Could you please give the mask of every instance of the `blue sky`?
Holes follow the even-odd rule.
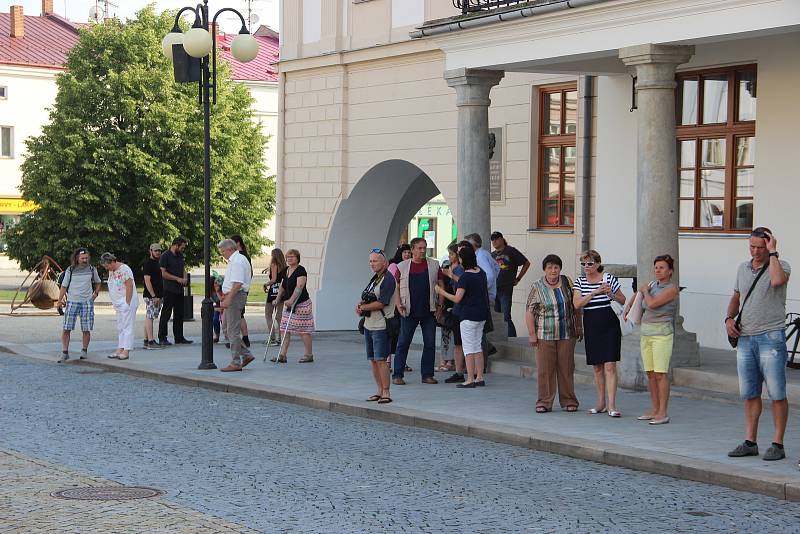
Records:
[[[135,12],[149,3],[155,3],[158,9],[172,9],[190,5],[195,6],[201,0],[109,0],[119,7],[109,7],[109,11],[122,19],[134,16]],[[105,0],[53,0],[56,13],[77,22],[87,22],[90,7],[94,7],[96,2],[103,7]],[[260,19],[259,24],[265,24],[277,30],[279,23],[279,0],[251,0],[251,9]],[[10,5],[22,5],[26,14],[38,16],[41,12],[41,0],[0,0],[0,12],[8,13]],[[248,0],[209,0],[209,7],[212,14],[223,7],[232,7],[240,10],[246,18]],[[221,21],[224,32],[238,31],[240,26],[229,19]]]

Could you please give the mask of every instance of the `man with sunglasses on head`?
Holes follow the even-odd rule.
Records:
[[[64,273],[60,283],[59,306],[64,307],[64,320],[62,334],[62,353],[57,363],[62,363],[69,360],[69,347],[71,332],[74,328],[78,317],[80,317],[82,336],[82,347],[80,359],[86,358],[94,321],[94,302],[99,293],[101,281],[96,269],[90,263],[90,254],[87,248],[79,248],[73,253],[71,264]]]
[[[741,397],[745,402],[745,441],[727,454],[731,457],[758,456],[757,435],[759,418],[762,411],[762,384],[765,383],[772,403],[772,414],[774,425],[774,435],[772,443],[763,456],[763,460],[771,461],[785,458],[783,440],[788,417],[788,403],[786,395],[786,378],[785,373],[787,358],[785,331],[785,308],[787,285],[791,270],[789,263],[780,259],[777,250],[777,239],[768,228],[758,227],[752,231],[749,240],[750,260],[741,264],[738,269],[733,294],[728,306],[725,324],[729,338],[738,339],[737,356],[737,367]]]

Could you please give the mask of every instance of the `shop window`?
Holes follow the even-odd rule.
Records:
[[[546,87],[541,88],[540,109],[540,124],[538,144],[539,177],[538,196],[538,227],[567,227],[571,229],[574,225],[576,164],[577,160],[576,145],[577,115],[577,90],[575,84]]]
[[[684,230],[708,232],[718,231],[745,232],[753,227],[753,192],[755,177],[756,66],[740,66],[728,68],[678,74],[677,80],[676,105],[680,226]]]
[[[0,157],[9,158],[13,158],[13,127],[0,126]]]

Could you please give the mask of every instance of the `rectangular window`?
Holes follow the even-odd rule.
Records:
[[[0,99],[7,99],[8,97],[8,88],[5,86],[0,86]]]
[[[13,128],[5,126],[0,126],[0,157],[9,158],[13,158]]]
[[[748,65],[698,72],[682,73],[677,76],[676,107],[680,225],[683,230],[745,232],[753,226],[753,192],[755,171],[756,66]]]
[[[538,198],[538,226],[545,228],[570,228],[574,227],[576,165],[577,161],[576,142],[577,118],[577,90],[575,84],[561,86],[545,87],[541,89],[540,108],[540,124],[538,144],[539,177]]]

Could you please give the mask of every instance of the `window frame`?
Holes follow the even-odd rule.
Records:
[[[0,86],[0,100],[7,100],[8,98],[8,86]]]
[[[14,159],[15,155],[14,144],[14,127],[9,125],[0,125],[0,159]],[[9,155],[2,154],[3,131],[7,129],[8,130],[9,142],[9,147],[10,151]]]
[[[536,228],[546,230],[573,230],[575,226],[575,211],[577,192],[573,195],[573,224],[563,224],[563,203],[565,186],[564,173],[565,148],[572,148],[576,149],[575,186],[577,188],[577,159],[578,95],[577,82],[539,86],[539,111],[537,151],[538,185],[537,189]],[[545,218],[546,212],[544,203],[547,186],[545,179],[549,172],[545,169],[546,151],[552,148],[559,148],[559,186],[558,209],[558,225],[546,224]],[[561,97],[560,122],[560,134],[548,134],[545,129],[546,120],[549,116],[549,110],[545,110],[546,95],[559,93]],[[576,92],[575,132],[570,134],[564,133],[566,129],[566,95],[570,92]]]
[[[680,72],[676,75],[676,83],[680,85],[686,79],[696,79],[698,84],[696,124],[688,125],[681,125],[681,103],[678,98],[681,92],[676,89],[676,133],[678,196],[678,202],[693,200],[694,206],[692,226],[679,226],[681,232],[720,234],[725,233],[747,234],[751,229],[735,228],[736,200],[753,199],[755,197],[736,197],[737,168],[757,168],[756,164],[740,166],[736,164],[736,152],[738,139],[744,137],[753,137],[757,147],[756,130],[756,119],[742,121],[738,121],[739,101],[739,85],[737,81],[737,72],[753,72],[757,85],[758,81],[756,64],[743,64],[724,67]],[[701,175],[702,141],[710,139],[725,139],[725,159],[724,164],[725,180],[723,195],[723,222],[721,227],[699,227],[700,207],[703,200],[719,198],[701,195]],[[703,76],[726,74],[728,85],[727,119],[725,123],[703,123],[704,88]],[[685,141],[695,141],[694,182],[694,197],[682,197],[680,191],[681,169],[681,144]]]

